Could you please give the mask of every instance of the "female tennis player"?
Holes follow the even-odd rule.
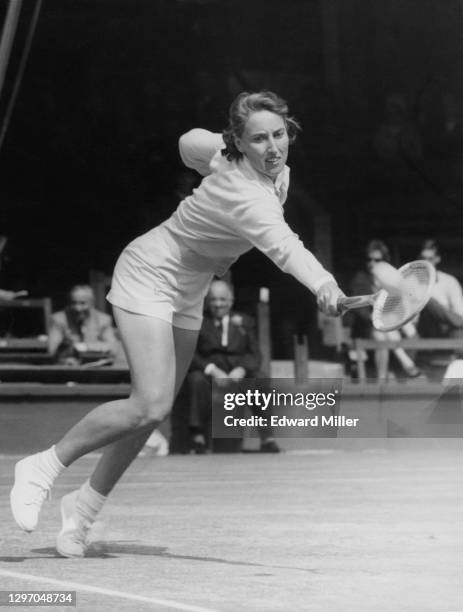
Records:
[[[284,221],[282,206],[286,200],[289,183],[289,169],[286,165],[289,145],[295,138],[300,126],[289,116],[286,102],[272,92],[263,91],[256,93],[241,93],[230,106],[229,124],[222,136],[197,128],[182,136],[179,142],[180,155],[185,165],[198,171],[204,178],[193,194],[185,198],[169,219],[129,244],[116,262],[109,298],[130,366],[132,389],[129,398],[105,403],[92,411],[66,433],[62,439],[49,449],[23,459],[15,465],[15,483],[10,496],[13,515],[21,529],[31,532],[36,527],[41,506],[59,472],[87,452],[106,447],[93,473],[80,489],[64,496],[61,502],[62,528],[57,538],[57,551],[65,557],[85,556],[87,533],[113,487],[138,453],[151,433],[168,414],[191,361],[202,319],[202,303],[213,275],[222,275],[239,255],[256,246],[284,271],[290,273],[316,295],[318,307],[328,315],[338,315],[337,300],[343,295],[336,282]]]

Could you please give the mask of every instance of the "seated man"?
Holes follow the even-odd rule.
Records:
[[[421,259],[425,259],[434,265],[436,269],[436,282],[432,290],[431,298],[420,316],[419,333],[426,337],[445,337],[458,338],[463,336],[463,290],[458,280],[453,276],[438,269],[441,259],[440,250],[436,240],[427,240],[423,245],[421,252]]]
[[[213,280],[206,298],[206,311],[199,337],[196,352],[186,382],[189,387],[190,403],[190,426],[193,448],[198,453],[205,452],[209,433],[208,429],[211,418],[211,381],[216,380],[237,382],[247,377],[257,377],[261,359],[253,322],[250,316],[232,311],[233,293],[231,286],[222,280]],[[272,437],[271,427],[263,427],[258,429],[261,440],[260,452],[279,452],[279,448]],[[255,414],[261,416],[260,409]]]
[[[102,358],[112,361],[117,349],[117,341],[111,317],[107,314],[97,310],[94,306],[94,294],[92,288],[88,285],[74,285],[69,294],[69,303],[64,310],[54,313],[51,318],[49,332],[49,352],[56,357],[59,362],[66,365],[77,365],[86,360]]]
[[[428,261],[433,264],[436,269],[436,282],[432,290],[430,299],[419,316],[417,327],[420,335],[425,338],[463,338],[463,293],[462,288],[457,278],[439,269],[441,258],[439,244],[434,240],[426,240],[421,249],[420,258]],[[427,372],[430,378],[440,379],[455,355],[461,359],[462,355],[461,351],[434,350],[436,351],[426,351],[421,357],[421,365]]]

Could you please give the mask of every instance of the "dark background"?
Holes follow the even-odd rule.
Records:
[[[195,125],[220,132],[226,122],[227,108],[236,94],[243,89],[272,88],[289,101],[291,110],[304,128],[290,155],[292,194],[286,206],[288,222],[311,248],[315,215],[322,215],[331,228],[331,267],[347,292],[352,275],[361,264],[364,244],[372,238],[382,238],[391,246],[395,264],[415,258],[423,238],[438,237],[444,249],[443,268],[463,278],[461,239],[463,212],[463,3],[459,0],[306,0],[278,1],[78,0],[44,0],[24,77],[0,158],[0,233],[9,235],[8,258],[0,279],[1,288],[28,288],[33,296],[50,295],[60,307],[67,288],[76,281],[87,281],[90,268],[110,273],[119,252],[129,240],[166,218],[178,205],[177,193],[190,178],[183,173],[177,151],[178,136]],[[259,284],[271,287],[274,337],[281,355],[293,331],[307,331],[317,347],[314,300],[309,293],[258,253],[252,251],[233,267],[233,279],[239,291]],[[4,115],[34,6],[33,0],[25,0],[0,105],[0,118]],[[8,2],[0,0],[2,22]]]

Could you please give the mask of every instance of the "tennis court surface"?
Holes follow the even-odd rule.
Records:
[[[97,459],[96,455],[79,460],[58,479],[51,501],[45,503],[37,533],[23,534],[12,521],[8,498],[15,456],[1,457],[0,589],[15,591],[77,590],[77,610],[93,611],[126,610],[246,612],[260,611],[357,612],[463,612],[463,445],[454,440],[428,440],[409,448],[397,449],[387,443],[375,450],[344,450],[292,453],[270,456],[256,453],[200,456],[138,457],[113,493],[101,517],[105,520],[104,545],[95,545],[91,558],[68,560],[55,555],[54,540],[59,524],[59,498],[84,481]],[[73,610],[69,606],[48,609]]]

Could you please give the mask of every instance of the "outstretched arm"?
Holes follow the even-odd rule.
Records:
[[[328,315],[337,315],[337,300],[343,293],[339,288],[333,276],[329,273],[309,250],[305,248],[298,236],[289,227],[284,219],[282,207],[276,199],[259,198],[254,200],[241,203],[236,206],[233,212],[235,227],[236,231],[271,259],[280,269],[292,275],[316,295],[319,308]]]
[[[460,284],[456,278],[452,278],[449,284],[449,296],[450,308],[452,312],[462,317],[463,317],[463,293],[462,288]]]

